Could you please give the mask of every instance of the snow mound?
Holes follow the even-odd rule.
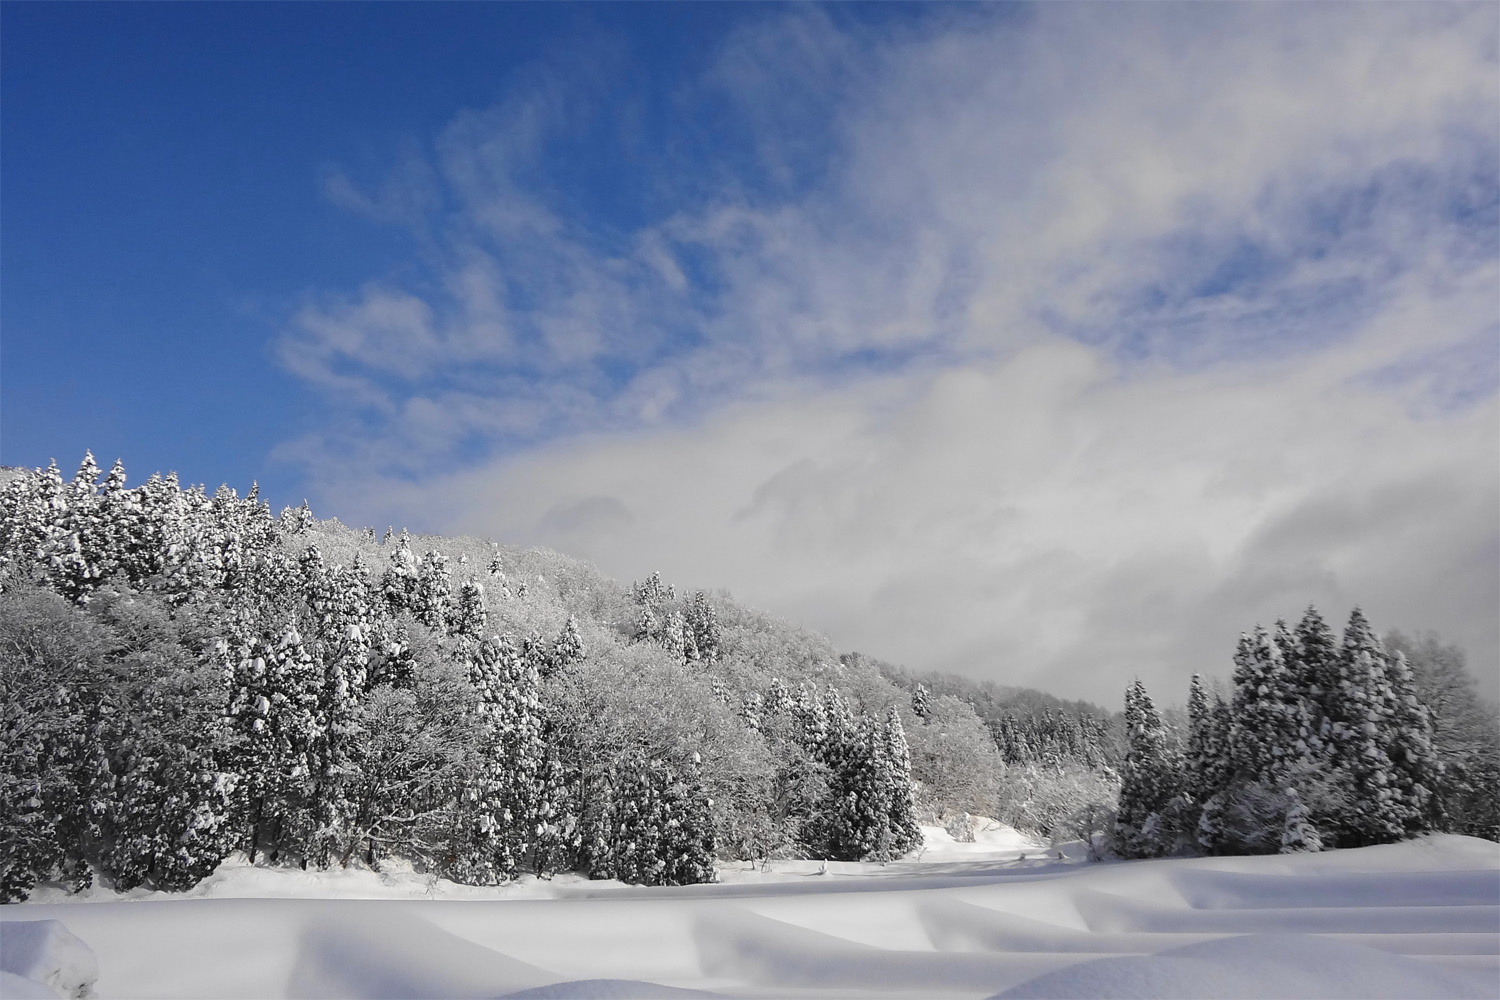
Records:
[[[0,970],[7,975],[0,983],[0,994],[7,998],[33,996],[51,997],[59,995],[80,998],[88,996],[99,974],[97,959],[91,949],[56,919],[29,921],[6,921],[0,939]]]
[[[739,873],[738,881],[673,888],[553,881],[466,891],[430,885],[420,898],[371,899],[369,894],[414,892],[423,880],[413,873],[260,873],[231,865],[200,891],[221,895],[0,906],[0,940],[19,953],[22,940],[68,941],[59,917],[99,955],[99,992],[119,997],[614,997],[659,996],[961,998],[999,997],[1494,997],[1500,978],[1500,846],[1461,837],[1431,837],[1399,845],[1307,855],[1082,863],[1023,848],[1004,829],[991,828],[988,855],[962,850],[882,865],[799,861]],[[34,965],[5,965],[14,978],[0,983],[4,997],[37,995]],[[252,889],[269,894],[262,898],[235,898]],[[322,891],[341,898],[302,898]]]
[[[448,933],[395,904],[370,903],[358,912],[346,908],[337,921],[311,921],[301,936],[297,957],[287,986],[287,996],[313,998],[408,998],[412,1000],[491,997],[554,982],[556,976],[529,964]]]
[[[1444,969],[1400,955],[1322,937],[1285,934],[1235,936],[1192,944],[1149,956],[1112,957],[1086,962],[1045,974],[995,995],[995,999],[1024,998],[1043,1000],[1079,998],[1197,997],[1205,1000],[1307,998],[1334,1000],[1396,1000],[1418,997],[1493,998],[1496,983],[1485,978]]]
[[[594,979],[563,982],[503,995],[502,1000],[547,1000],[552,997],[561,1000],[653,1000],[657,998],[710,998],[724,995],[700,990],[672,987],[632,980],[608,979]]]

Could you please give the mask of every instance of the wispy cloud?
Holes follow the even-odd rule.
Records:
[[[423,273],[306,303],[278,348],[286,366],[330,397],[329,427],[287,449],[316,465],[326,498],[353,515],[482,530],[580,551],[625,577],[658,566],[693,584],[719,585],[833,631],[839,642],[931,667],[1005,670],[1086,693],[1094,668],[1164,678],[1215,666],[1230,631],[1312,601],[1368,604],[1379,620],[1445,629],[1485,662],[1498,661],[1495,467],[1500,144],[1495,10],[1479,5],[1046,5],[1036,8],[949,8],[901,27],[849,27],[817,10],[777,11],[726,38],[710,72],[675,96],[683,121],[666,145],[727,136],[704,155],[621,167],[619,182],[663,210],[638,225],[591,217],[548,173],[588,124],[590,84],[540,72],[498,108],[460,113],[424,154],[400,150],[390,179],[369,192],[332,173],[326,190],[341,206],[421,233]]]

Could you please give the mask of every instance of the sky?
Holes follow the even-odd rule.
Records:
[[[1182,702],[1191,673],[1227,679],[1238,633],[1315,605],[1339,627],[1357,604],[1379,629],[1431,630],[1464,648],[1486,694],[1500,694],[1500,12],[1493,4],[837,4],[5,4],[0,15],[0,464],[75,468],[86,448],[141,480],[157,469],[265,495],[351,524],[482,535],[582,556],[622,581],[659,571],[680,589],[720,589],[880,659],[1113,703],[1134,676],[1165,702]]]

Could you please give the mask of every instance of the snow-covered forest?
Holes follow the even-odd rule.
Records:
[[[1244,635],[1234,655],[1233,691],[1211,691],[1195,678],[1184,713],[1159,713],[1138,681],[1126,691],[1124,715],[951,676],[918,677],[860,654],[839,655],[824,638],[741,606],[722,593],[679,593],[654,573],[627,587],[566,556],[467,538],[423,537],[317,519],[306,505],[274,514],[255,492],[185,488],[170,474],[131,488],[119,463],[105,474],[88,455],[71,481],[57,470],[13,471],[0,496],[0,656],[4,742],[0,749],[0,887],[8,901],[24,899],[39,881],[188,890],[238,851],[252,864],[311,869],[378,867],[391,858],[453,882],[483,886],[562,871],[655,886],[714,881],[718,859],[896,860],[921,845],[920,822],[972,840],[971,815],[991,816],[1054,842],[1083,840],[1096,855],[1261,854],[1387,843],[1434,830],[1500,838],[1500,761],[1494,707],[1477,698],[1458,650],[1393,634],[1383,643],[1356,609],[1340,641],[1312,608],[1299,623]]]

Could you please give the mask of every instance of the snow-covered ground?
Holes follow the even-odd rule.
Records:
[[[31,979],[0,978],[0,996],[22,996],[47,969],[46,946],[62,949],[55,966],[79,960],[71,935],[88,945],[97,959],[99,997],[592,997],[721,995],[739,997],[1500,997],[1500,845],[1445,835],[1391,846],[1309,855],[1088,864],[1076,850],[1057,852],[999,825],[982,823],[975,844],[958,844],[935,828],[919,858],[883,866],[813,862],[725,865],[721,884],[656,890],[565,877],[485,890],[432,881],[411,872],[308,873],[252,868],[235,859],[187,895],[38,892],[34,902],[0,909],[4,967]],[[57,921],[22,931],[14,922]],[[31,973],[12,966],[24,950]]]

